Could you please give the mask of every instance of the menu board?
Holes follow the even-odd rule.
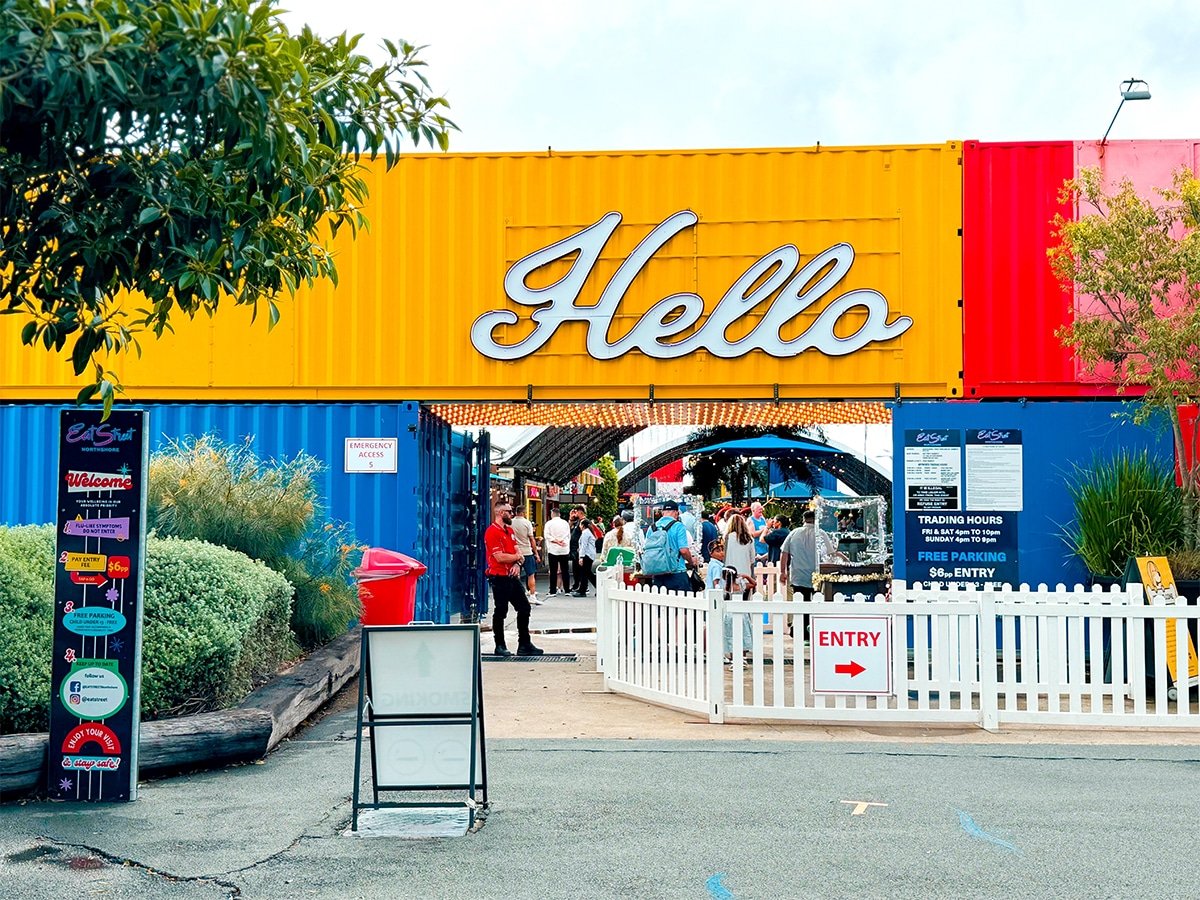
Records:
[[[136,800],[143,578],[145,551],[145,504],[148,467],[147,414],[140,410],[114,410],[105,421],[99,409],[68,409],[61,412],[56,520],[55,608],[47,792],[52,799],[87,801],[127,801]]]

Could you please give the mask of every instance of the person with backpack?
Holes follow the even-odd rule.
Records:
[[[666,501],[661,505],[662,515],[651,528],[646,538],[642,552],[642,573],[651,576],[653,585],[683,592],[692,592],[692,587],[687,571],[696,565],[692,557],[687,529],[679,521],[679,505],[674,501]]]

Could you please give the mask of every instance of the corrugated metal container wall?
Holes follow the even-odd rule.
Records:
[[[1054,334],[1057,328],[1072,321],[1077,310],[1090,311],[1092,299],[1062,289],[1050,269],[1047,252],[1054,243],[1051,221],[1056,214],[1074,215],[1072,207],[1057,200],[1064,182],[1085,167],[1101,167],[1106,185],[1112,189],[1128,178],[1142,197],[1157,199],[1156,189],[1170,186],[1175,172],[1182,168],[1198,171],[1200,142],[1187,140],[1111,141],[1101,150],[1098,142],[988,143],[964,142],[964,234],[963,238],[964,328],[964,387],[968,398],[1065,397],[1115,397],[1116,391],[1104,378],[1085,373],[1075,356]]]
[[[464,452],[465,435],[453,446],[449,427],[420,413],[416,403],[333,405],[143,405],[149,411],[155,451],[169,440],[212,433],[232,443],[254,435],[254,450],[263,458],[291,458],[303,450],[327,464],[317,488],[331,518],[351,522],[361,542],[404,552],[424,561],[430,570],[419,584],[417,614],[421,618],[442,622],[460,611],[465,571],[456,575],[450,564],[454,541],[447,536],[448,523],[463,521],[467,515],[464,494],[447,491],[450,458]],[[41,405],[0,405],[0,435],[5,436],[0,456],[4,471],[21,474],[8,479],[0,491],[0,524],[23,524],[53,521],[56,490],[58,407]],[[395,474],[357,474],[344,472],[344,442],[346,437],[395,437],[399,439],[398,470]],[[439,481],[432,474],[420,471],[427,459],[436,459],[448,475]]]
[[[1135,425],[1126,418],[1114,418],[1114,414],[1126,408],[1125,404],[1102,399],[1053,402],[907,402],[894,406],[892,428],[895,462],[892,503],[896,578],[906,579],[905,543],[906,537],[905,507],[904,438],[905,430],[935,429],[1020,429],[1023,452],[1023,509],[1017,515],[1020,581],[1031,584],[1087,584],[1087,570],[1068,548],[1060,533],[1074,518],[1074,507],[1067,484],[1075,466],[1087,466],[1095,459],[1107,460],[1118,448],[1137,453],[1143,448],[1169,466],[1174,459],[1171,437],[1164,429]]]
[[[1072,209],[1057,200],[1064,181],[1074,175],[1074,143],[986,143],[964,142],[963,323],[964,386],[967,398],[1071,396],[1096,392],[1077,383],[1074,356],[1053,333],[1072,318],[1072,295],[1062,289],[1050,268],[1046,250],[1051,246],[1052,218],[1058,213],[1069,216]]]
[[[530,385],[537,399],[645,399],[652,384],[656,398],[774,398],[823,398],[892,397],[898,384],[904,396],[961,396],[961,147],[950,143],[930,146],[609,153],[405,156],[390,173],[375,164],[369,176],[371,229],[353,242],[345,230],[336,241],[341,284],[302,289],[295,305],[286,303],[281,326],[268,337],[264,320],[250,328],[248,311],[230,309],[146,344],[144,358],[119,361],[124,382],[138,400],[487,399],[525,399]],[[783,341],[796,338],[845,291],[876,290],[886,299],[889,321],[909,315],[914,325],[899,336],[838,357],[812,351],[781,359],[756,350],[741,358],[721,359],[702,349],[680,359],[650,359],[637,350],[616,359],[599,361],[588,354],[585,321],[565,321],[540,351],[511,361],[487,358],[471,344],[471,323],[491,309],[520,312],[520,324],[496,327],[493,338],[510,345],[531,333],[530,309],[505,298],[504,275],[512,263],[617,211],[623,218],[583,286],[574,316],[597,319],[601,331],[607,315],[589,310],[630,252],[659,223],[683,209],[694,211],[700,222],[672,237],[636,276],[620,300],[608,339],[624,336],[647,310],[669,295],[692,291],[702,297],[706,316],[753,263],[778,247],[796,246],[804,263],[833,245],[849,243],[857,254],[845,277],[821,297],[818,287],[796,305],[804,310],[780,328]],[[78,387],[63,360],[23,348],[0,357],[0,396],[12,399],[72,400]],[[725,338],[737,341],[762,320],[771,304],[761,303],[731,324]],[[868,321],[863,305],[845,310],[833,333],[846,339]],[[544,287],[565,275],[570,263],[558,260],[529,275],[528,285]],[[0,344],[17,348],[21,321],[0,319]],[[705,345],[715,346],[721,335],[705,335]]]

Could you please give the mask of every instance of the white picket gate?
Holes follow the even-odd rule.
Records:
[[[622,585],[610,576],[599,579],[597,663],[608,689],[678,709],[707,714],[711,721],[768,720],[843,722],[974,723],[988,729],[1020,723],[1200,728],[1200,712],[1188,691],[1169,687],[1168,651],[1176,672],[1189,672],[1189,642],[1174,637],[1196,631],[1200,608],[1179,602],[1164,606],[1144,606],[1141,589],[1027,588],[984,591],[913,587],[894,581],[891,598],[789,601],[780,593],[772,599],[726,600],[720,591],[691,594]],[[807,615],[888,615],[892,630],[892,694],[877,696],[812,694],[811,662],[802,638]],[[732,616],[733,661],[722,661],[726,611]],[[742,649],[743,617],[750,617],[750,646]],[[798,640],[787,633],[793,622]]]

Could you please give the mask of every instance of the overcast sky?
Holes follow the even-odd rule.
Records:
[[[1076,2],[1072,0],[923,2],[919,0],[808,2],[677,0],[433,2],[411,4],[386,0],[284,0],[293,27],[305,21],[322,34],[365,33],[370,47],[386,36],[426,45],[427,75],[436,91],[447,96],[461,132],[452,138],[453,151],[486,151],[691,148],[931,143],[960,139],[1002,140],[1099,139],[1118,106],[1120,81],[1133,76],[1149,82],[1152,100],[1126,104],[1112,132],[1112,139],[1200,137],[1200,3],[1192,2]],[[889,466],[887,429],[858,427],[830,434]],[[514,441],[521,429],[492,429],[498,444]],[[635,456],[651,447],[626,447]]]
[[[937,142],[956,140],[1100,139],[1119,102],[1119,83],[1130,76],[1149,81],[1152,100],[1125,104],[1111,138],[1195,137],[1200,130],[1200,3],[1192,2],[1076,2],[1072,0],[923,2],[919,0],[811,2],[672,0],[433,2],[414,4],[385,0],[284,0],[290,25],[305,21],[323,35],[346,31],[427,44],[428,75],[436,91],[447,95],[462,133],[451,142],[455,151],[621,149],[838,145]]]

